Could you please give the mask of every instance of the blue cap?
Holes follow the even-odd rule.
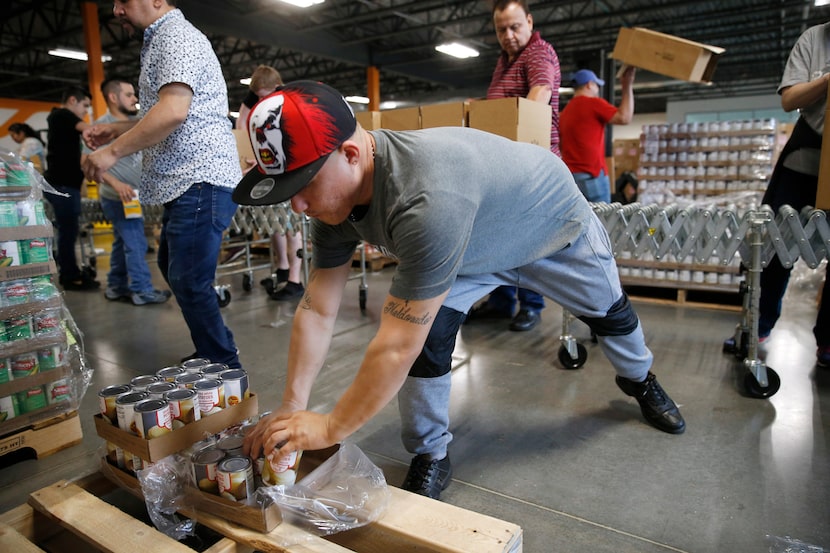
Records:
[[[582,86],[590,82],[595,82],[597,85],[602,86],[606,83],[604,80],[598,78],[594,72],[588,69],[582,69],[577,71],[573,74],[572,79],[577,86]]]

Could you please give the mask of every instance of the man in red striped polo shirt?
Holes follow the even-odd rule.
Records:
[[[541,38],[540,32],[533,32],[533,19],[526,0],[496,0],[493,9],[494,28],[502,51],[487,92],[487,99],[514,97],[523,97],[550,105],[552,114],[551,123],[551,152],[560,156],[559,141],[559,91],[561,75],[558,57],[552,45]],[[510,286],[501,286],[493,291],[487,301],[470,312],[469,319],[513,318],[508,328],[514,331],[528,331],[540,322],[540,312],[545,306],[543,297],[534,291]],[[514,316],[517,300],[518,294],[519,312]]]

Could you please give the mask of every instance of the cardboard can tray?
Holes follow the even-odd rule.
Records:
[[[258,405],[256,393],[238,404],[213,414],[156,438],[148,440],[122,430],[100,414],[94,415],[96,431],[100,437],[133,454],[146,461],[155,462],[174,453],[181,451],[202,440],[208,435],[217,433],[258,413]]]
[[[187,516],[195,516],[198,521],[198,513],[207,513],[262,533],[268,533],[283,521],[278,507],[274,504],[264,507],[236,502],[217,495],[210,494],[193,487],[187,487],[186,507],[181,512]],[[101,459],[101,473],[109,480],[138,497],[143,498],[141,487],[136,477],[110,464],[105,457]],[[301,479],[338,451],[340,447],[336,445],[325,449],[304,452],[301,458],[297,477]],[[190,511],[189,507],[193,507],[194,511]]]

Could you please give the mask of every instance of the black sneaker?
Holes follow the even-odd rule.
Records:
[[[449,486],[452,475],[452,470],[449,455],[440,460],[431,460],[425,455],[417,455],[412,461],[404,482],[401,488],[407,491],[439,500],[440,493]]]
[[[639,403],[643,416],[652,426],[667,433],[676,434],[684,433],[685,427],[685,422],[676,404],[666,393],[657,381],[655,375],[649,372],[645,381],[639,383],[616,375],[616,382],[619,388],[626,394],[635,398]]]
[[[272,300],[279,301],[288,301],[302,296],[304,292],[304,288],[302,284],[287,281],[283,287],[277,290],[269,292],[269,295]]]

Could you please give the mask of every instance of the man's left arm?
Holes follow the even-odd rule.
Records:
[[[329,414],[320,414],[307,411],[297,411],[275,419],[270,428],[272,432],[262,449],[270,452],[279,445],[280,456],[296,450],[320,449],[339,442],[355,432],[392,400],[403,384],[412,365],[420,353],[435,317],[449,291],[437,297],[425,300],[404,300],[388,294],[384,305],[378,332],[369,344],[357,375]]]
[[[95,151],[88,156],[83,166],[84,172],[88,179],[99,182],[105,173],[121,158],[154,145],[164,140],[183,123],[187,116],[193,96],[192,88],[182,83],[170,83],[159,89],[159,100],[138,122],[109,145]]]

